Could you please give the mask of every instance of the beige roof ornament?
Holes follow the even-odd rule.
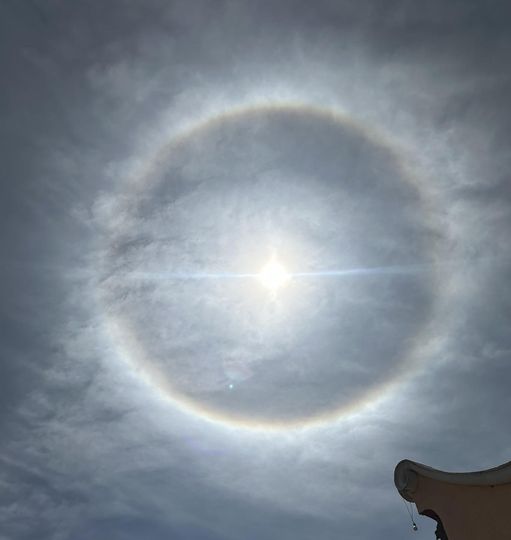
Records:
[[[442,540],[511,540],[511,521],[509,517],[511,510],[511,462],[492,469],[466,473],[453,473],[445,472],[405,459],[396,466],[394,477],[395,484],[401,496],[407,501],[416,505],[419,513],[437,521],[436,538]]]

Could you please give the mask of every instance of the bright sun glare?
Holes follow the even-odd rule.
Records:
[[[273,258],[269,262],[264,265],[259,274],[258,278],[262,285],[274,293],[279,289],[286,284],[290,276],[283,266]]]

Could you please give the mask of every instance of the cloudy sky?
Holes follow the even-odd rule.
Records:
[[[452,472],[486,468],[511,460],[511,289],[511,177],[511,69],[511,9],[505,1],[299,0],[123,0],[68,2],[61,0],[4,0],[0,1],[1,116],[0,239],[0,540],[93,540],[170,539],[197,540],[433,538],[435,523],[420,517],[416,534],[393,484],[393,467],[404,457]],[[259,274],[268,263],[281,270],[281,288]]]

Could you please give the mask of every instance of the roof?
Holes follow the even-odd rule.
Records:
[[[462,472],[455,473],[442,471],[410,460],[403,460],[396,466],[394,474],[394,480],[396,487],[403,498],[411,502],[415,501],[413,496],[418,484],[418,477],[421,476],[449,484],[468,486],[493,486],[511,483],[511,461],[494,468],[472,472]]]

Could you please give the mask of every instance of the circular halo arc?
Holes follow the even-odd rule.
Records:
[[[255,419],[233,413],[225,414],[205,407],[196,401],[178,392],[167,378],[151,361],[134,335],[128,331],[127,325],[113,315],[101,302],[101,293],[98,288],[97,296],[102,313],[106,331],[120,357],[148,387],[157,392],[159,396],[171,405],[185,413],[191,414],[209,422],[226,427],[256,431],[281,431],[316,427],[338,421],[355,413],[385,397],[401,383],[412,375],[420,365],[417,350],[427,332],[427,323],[409,340],[409,344],[396,366],[395,375],[376,385],[372,385],[356,399],[349,403],[318,413],[287,421],[272,421]],[[148,159],[134,176],[125,180],[122,187],[130,191],[131,196],[135,196],[143,190],[147,182],[165,165],[170,154],[189,139],[223,122],[265,113],[280,112],[312,115],[350,128],[370,142],[382,148],[392,156],[399,172],[399,178],[410,184],[416,189],[424,216],[428,218],[428,210],[432,202],[427,192],[425,183],[411,167],[394,142],[390,143],[382,133],[355,121],[340,111],[300,102],[265,103],[232,108],[203,118],[179,130]],[[432,280],[439,283],[438,269],[432,266]],[[432,244],[429,248],[433,254],[437,247]]]

